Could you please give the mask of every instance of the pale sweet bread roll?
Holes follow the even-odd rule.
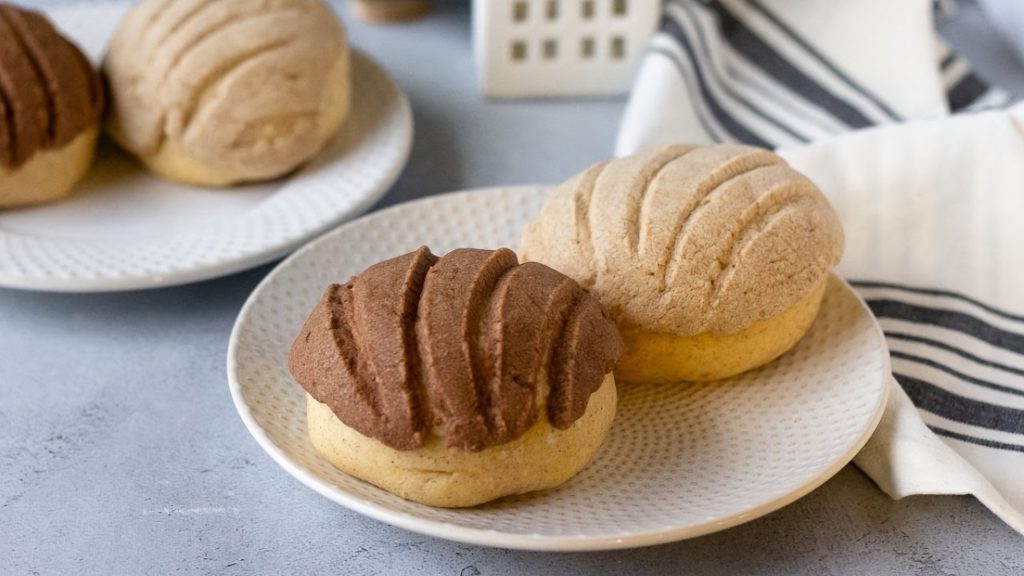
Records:
[[[99,77],[81,51],[61,35],[42,14],[0,2],[0,209],[57,200],[67,196],[91,165],[98,131],[98,123],[103,105],[103,92]]]
[[[542,262],[576,279],[600,299],[621,328],[627,349],[615,372],[619,379],[648,381],[701,380],[724,378],[774,359],[795,344],[814,320],[830,269],[840,261],[844,238],[835,212],[815,185],[768,150],[738,145],[701,147],[674,145],[652,152],[597,164],[555,189],[522,238],[523,259]]]
[[[337,131],[349,114],[351,93],[349,52],[343,27],[331,8],[321,0],[145,0],[128,13],[112,40],[102,67],[109,81],[111,105],[105,126],[113,138],[155,172],[174,181],[215,186],[273,178],[287,173],[313,157]]]
[[[617,393],[613,376],[609,372],[599,388],[591,395],[586,412],[564,430],[553,427],[547,419],[540,419],[522,435],[511,441],[478,452],[449,448],[441,435],[431,435],[423,446],[410,450],[398,451],[345,425],[327,406],[307,394],[307,423],[310,439],[317,452],[336,467],[351,475],[368,481],[406,499],[440,507],[469,507],[512,494],[520,494],[559,486],[586,466],[607,436],[616,412]]]
[[[454,507],[471,506],[503,496],[558,486],[582,469],[596,452],[608,432],[616,409],[616,392],[611,370],[623,346],[615,325],[595,300],[568,277],[538,263],[519,264],[513,251],[460,249],[439,258],[424,249],[375,264],[344,285],[330,285],[300,332],[289,354],[289,369],[308,395],[308,432],[316,450],[339,469],[410,500],[436,506]]]

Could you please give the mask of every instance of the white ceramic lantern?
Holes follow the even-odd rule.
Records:
[[[618,95],[628,91],[648,41],[656,27],[660,8],[660,0],[474,0],[473,9],[474,50],[482,92],[490,97],[541,97],[545,96]]]

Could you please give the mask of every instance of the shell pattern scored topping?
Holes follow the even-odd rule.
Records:
[[[99,77],[80,50],[61,35],[42,14],[0,2],[0,168],[17,168],[39,151],[64,147],[97,121],[103,106],[103,93]]]
[[[128,14],[112,40],[104,65],[111,86],[113,113],[110,117],[110,130],[119,143],[135,153],[146,156],[156,154],[167,139],[181,143],[200,158],[231,158],[246,165],[270,161],[286,147],[299,147],[294,141],[317,139],[318,121],[329,75],[326,70],[347,53],[344,29],[328,5],[319,0],[146,0]]]
[[[622,352],[622,341],[614,324],[595,299],[571,279],[539,263],[519,264],[512,250],[458,249],[438,259],[425,248],[376,264],[343,285],[330,286],[304,326],[290,352],[289,366],[296,379],[315,399],[328,405],[343,423],[398,450],[420,448],[436,428],[449,446],[475,451],[517,439],[543,416],[556,428],[564,430],[584,414],[590,395],[598,389]]]
[[[776,315],[813,291],[842,256],[843,233],[832,207],[814,184],[768,150],[738,145],[698,146],[670,145],[659,150],[595,165],[555,189],[537,217],[524,232],[522,248],[525,260],[543,262],[574,278],[596,295],[622,326],[672,334],[735,333],[760,320]]]

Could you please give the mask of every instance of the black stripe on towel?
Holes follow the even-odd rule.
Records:
[[[746,0],[746,4],[755,9],[768,19],[783,33],[789,37],[802,48],[809,55],[818,61],[849,87],[862,95],[873,103],[883,112],[894,120],[901,120],[901,117],[878,97],[848,76],[826,58],[792,29],[757,0]]]
[[[713,64],[703,57],[705,53],[710,54],[715,50],[706,33],[699,17],[687,3],[676,5],[696,32],[696,42],[704,49],[704,54],[699,49],[695,49],[691,56],[695,58],[694,65],[702,67],[707,70],[707,76],[724,92],[733,98],[742,105],[750,112],[801,142],[808,142],[809,138],[803,135],[776,118],[769,112],[738,92],[730,85],[730,77],[721,75]],[[685,32],[677,22],[677,32],[684,36]],[[682,43],[682,38],[675,38]],[[779,145],[775,141],[772,146]],[[670,30],[668,34],[674,34]]]
[[[651,54],[658,54],[666,58],[674,65],[690,92],[691,99],[696,100],[699,96],[693,93],[696,80],[690,78],[688,72],[676,56],[675,54],[668,50],[657,47],[651,47],[647,52]],[[716,129],[711,126],[711,121],[703,112],[703,108],[693,103],[692,109],[706,134],[715,142],[723,142],[719,133],[722,129]]]
[[[1024,453],[1024,445],[1000,442],[984,439],[956,432],[935,426],[928,426],[932,431],[938,435],[990,448]]]
[[[1024,376],[1024,370],[983,358],[941,341],[921,336],[895,331],[885,331],[885,336],[890,339],[914,342],[950,352],[972,362],[988,367],[1000,370],[1019,376]]]
[[[719,17],[724,39],[753,64],[763,69],[766,74],[824,110],[851,128],[862,128],[875,124],[855,107],[830,92],[805,74],[777,52],[771,46],[742,23],[719,2],[709,4]]]
[[[893,283],[862,280],[849,280],[853,286],[861,288],[878,288],[891,289],[932,296],[940,296],[949,297],[969,303],[978,307],[986,311],[1006,319],[1024,323],[1024,316],[1012,314],[996,308],[970,297],[956,292],[945,290],[911,286]]]
[[[963,312],[926,307],[889,299],[873,299],[866,302],[877,317],[898,319],[940,327],[965,333],[1000,348],[1020,354],[1024,354],[1024,335],[1001,329]]]
[[[665,17],[662,22],[661,30],[678,42],[692,64],[701,95],[708,108],[720,125],[738,141],[766,148],[772,148],[772,145],[749,129],[731,115],[711,93],[705,72],[688,38],[677,22],[670,17]],[[670,52],[669,56],[675,58]]]
[[[894,372],[895,377],[916,407],[953,421],[988,429],[1024,435],[1024,411],[1008,407],[996,405],[960,396],[925,381],[903,374]]]
[[[944,56],[941,60],[939,65],[941,70],[944,71],[950,67],[957,59],[957,54],[950,52]]]
[[[944,364],[935,361],[931,359],[899,351],[890,350],[890,356],[896,358],[924,365],[936,369],[952,376],[962,381],[990,389],[1014,395],[1024,396],[1024,390],[992,382],[962,373]]]
[[[957,84],[947,91],[947,99],[950,109],[955,112],[962,110],[968,107],[989,91],[989,87],[983,82],[972,72],[968,72]]]

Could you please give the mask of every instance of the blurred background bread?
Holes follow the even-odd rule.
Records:
[[[344,30],[333,10],[322,0],[145,0],[128,13],[112,40],[102,68],[110,85],[111,106],[105,126],[112,137],[153,171],[169,179],[191,184],[218,186],[280,177],[312,158],[338,130],[349,114],[351,93],[349,51]]]
[[[356,16],[368,22],[383,23],[401,22],[418,18],[427,14],[431,8],[432,0],[352,0],[351,5]]]
[[[103,90],[97,74],[80,50],[60,34],[43,14],[0,2],[0,209],[56,200],[67,196],[92,164],[98,129],[98,120],[103,108]]]

